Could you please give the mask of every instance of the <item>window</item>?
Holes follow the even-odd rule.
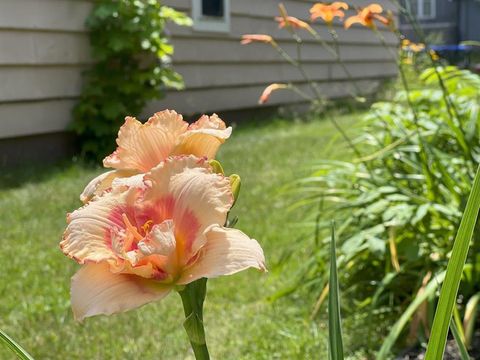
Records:
[[[419,19],[431,19],[435,18],[436,8],[436,0],[407,0],[410,4],[410,8],[413,14],[414,15]]]
[[[230,32],[230,0],[192,0],[192,16],[194,24],[193,29],[200,31],[223,32]]]

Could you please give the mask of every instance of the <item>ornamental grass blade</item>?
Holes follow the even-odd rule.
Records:
[[[435,314],[434,320],[425,358],[427,360],[442,360],[446,343],[449,326],[453,311],[462,274],[476,222],[480,206],[480,166],[476,174],[474,181],[460,225],[454,243],[451,257],[448,263],[444,282],[440,292],[440,296]]]
[[[459,330],[455,323],[456,322],[452,319],[451,321],[450,328],[453,334],[461,355],[461,360],[470,360],[470,357],[466,348],[466,347]]]
[[[412,302],[405,311],[396,322],[391,329],[376,357],[377,360],[385,360],[389,356],[390,352],[401,333],[403,329],[415,312],[424,301],[433,294],[434,294],[438,287],[444,280],[446,272],[445,271],[441,273],[436,275],[427,285],[424,290],[421,294],[416,296]]]
[[[330,255],[329,298],[328,302],[329,340],[329,359],[334,360],[344,360],[343,350],[343,346],[341,326],[340,303],[339,288],[337,271],[336,252],[335,229],[334,223],[332,222],[331,236]]]
[[[464,317],[463,321],[463,325],[465,337],[465,344],[467,348],[470,347],[472,341],[475,328],[475,323],[476,321],[480,298],[480,293],[476,293],[475,295],[470,298],[466,305]]]
[[[24,360],[34,360],[32,356],[9,336],[1,330],[0,331],[0,340],[12,351],[13,351],[18,358]]]

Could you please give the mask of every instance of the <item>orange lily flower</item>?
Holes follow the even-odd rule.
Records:
[[[245,45],[254,42],[273,43],[273,39],[270,35],[260,34],[246,34],[242,36],[241,44]]]
[[[322,18],[327,24],[331,24],[335,17],[344,18],[345,14],[343,10],[348,10],[349,7],[347,3],[343,2],[334,2],[328,5],[321,3],[314,4],[310,10],[311,16],[311,20],[313,21],[318,18]]]
[[[185,285],[203,277],[210,278],[233,274],[251,267],[266,272],[264,253],[259,243],[239,230],[223,227],[234,201],[230,179],[214,172],[206,159],[190,155],[169,157],[145,174],[138,174],[135,182],[113,185],[110,191],[96,197],[86,205],[67,216],[68,225],[60,245],[62,252],[82,265],[71,281],[71,302],[75,319],[80,321],[87,317],[102,314],[108,315],[123,312],[163,298],[178,286]]]
[[[385,25],[390,25],[390,20],[383,16],[379,15],[383,12],[383,8],[377,4],[372,4],[359,11],[357,15],[349,17],[345,22],[345,28],[348,29],[352,24],[358,23],[362,25],[370,28],[375,30],[376,26],[373,20],[377,20]]]
[[[288,16],[284,17],[283,16],[279,16],[274,18],[279,24],[279,28],[283,28],[287,26],[290,26],[297,29],[301,28],[302,29],[306,29],[306,30],[310,29],[310,25],[307,23],[297,18],[292,16]]]
[[[267,102],[272,92],[280,89],[284,89],[288,87],[288,84],[274,83],[266,87],[263,92],[259,99],[258,103],[261,104],[263,104]]]
[[[403,39],[401,43],[401,46],[402,50],[406,51],[410,51],[416,53],[417,53],[425,49],[425,45],[422,43],[414,43],[407,39]]]
[[[409,46],[409,49],[413,52],[417,53],[425,49],[425,45],[422,43],[417,43],[419,44],[413,43],[412,42]]]
[[[410,45],[411,41],[410,43],[410,40],[406,39],[402,39],[401,44],[401,46],[403,50],[407,50],[409,45]]]
[[[80,198],[85,204],[94,197],[108,190],[114,182],[128,181],[129,178],[140,173],[145,173],[171,155],[187,155],[191,154],[201,157],[214,158],[218,149],[230,136],[232,128],[227,126],[216,114],[209,116],[204,115],[194,123],[190,124],[184,121],[182,116],[171,110],[165,110],[154,114],[144,125],[132,117],[127,117],[124,124],[119,131],[117,141],[118,147],[113,153],[105,158],[103,162],[105,167],[115,169],[97,176],[87,185]]]

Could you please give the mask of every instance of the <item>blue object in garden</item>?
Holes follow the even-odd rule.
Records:
[[[470,67],[470,56],[475,47],[468,45],[456,44],[451,44],[449,45],[430,45],[429,48],[435,51],[440,57],[445,59],[451,64],[466,68]]]

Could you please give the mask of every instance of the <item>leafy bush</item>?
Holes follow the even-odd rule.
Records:
[[[173,54],[173,47],[169,42],[165,34],[165,24],[169,19],[180,25],[189,25],[191,20],[183,14],[161,4],[156,0],[101,0],[96,2],[92,12],[85,23],[90,32],[90,40],[95,64],[86,73],[86,82],[79,103],[74,110],[73,130],[78,134],[81,145],[82,154],[100,158],[113,149],[115,136],[119,126],[127,114],[139,114],[148,100],[160,98],[164,89],[168,87],[180,89],[184,85],[181,76],[172,70],[169,57]]]
[[[340,282],[359,306],[388,307],[402,311],[414,299],[421,288],[425,288],[427,281],[445,269],[475,173],[480,153],[480,116],[478,99],[480,88],[480,77],[469,72],[452,67],[425,70],[421,76],[423,86],[410,91],[411,108],[407,103],[407,92],[399,92],[394,101],[375,103],[365,117],[363,134],[358,143],[364,144],[361,153],[370,155],[348,162],[319,161],[313,174],[299,182],[302,198],[299,204],[313,207],[311,221],[321,218],[338,220]],[[317,247],[317,258],[308,264],[300,275],[302,284],[306,284],[320,295],[327,282],[326,277],[318,279],[318,274],[325,274],[329,255],[327,245]],[[478,232],[473,239],[473,251],[469,254],[460,293],[465,302],[479,290],[480,263],[477,253],[480,245]],[[329,224],[318,223],[318,229]],[[437,74],[443,79],[439,85]],[[418,314],[423,320],[427,314]]]

